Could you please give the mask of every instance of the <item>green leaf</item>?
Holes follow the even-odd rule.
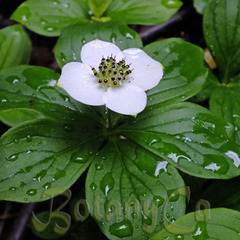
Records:
[[[109,4],[109,0],[88,0],[88,5],[89,3],[90,8],[95,16],[98,17],[99,17],[104,13],[107,8]]]
[[[185,198],[186,194],[183,182],[176,169],[160,158],[155,156],[141,147],[127,140],[120,140],[120,139],[106,144],[94,159],[87,176],[86,187],[86,195],[90,213],[98,223],[103,232],[108,238],[113,240],[121,238],[128,239],[147,239],[153,234],[163,228],[162,221],[166,222],[175,220],[183,215],[185,210]]]
[[[114,43],[122,50],[133,47],[142,48],[142,42],[140,36],[134,31],[125,25],[117,23],[97,23],[93,24],[89,23],[90,24],[77,24],[64,29],[56,45],[55,50],[55,56],[57,60],[60,67],[63,67],[66,63],[76,61],[81,61],[80,56],[81,49],[84,44],[90,41],[97,39]]]
[[[182,1],[178,0],[148,0],[149,1],[141,0],[125,0],[121,1],[117,0],[112,0],[106,12],[105,16],[110,16],[113,21],[123,22],[127,24],[141,24],[146,25],[161,24],[169,20],[177,11],[182,5]]]
[[[89,17],[88,13],[89,9],[88,5],[87,0],[75,1],[77,0],[28,0],[21,4],[13,14],[10,18],[23,24],[31,30],[39,34],[46,36],[58,36],[63,28],[75,23],[80,22],[84,23],[89,22]]]
[[[219,85],[218,79],[216,77],[210,69],[209,70],[206,81],[201,92],[190,99],[195,102],[202,102],[210,98],[210,97],[212,93]]]
[[[20,25],[12,25],[14,26],[7,27],[1,30],[0,31],[0,53],[1,51],[0,60],[0,70],[4,68],[11,67],[17,65],[23,64],[27,64],[29,60],[31,52],[31,42],[28,36]]]
[[[90,116],[96,114],[94,109],[80,103],[72,99],[65,91],[60,88],[55,86],[60,75],[47,68],[31,66],[18,66],[10,69],[5,69],[0,72],[0,112],[3,111],[27,109],[37,111],[42,114],[60,120],[73,120],[77,121],[79,116],[86,115]],[[94,119],[98,120],[97,114]]]
[[[190,213],[177,220],[174,224],[176,226],[169,226],[169,229],[164,229],[149,240],[158,240],[163,239],[174,240],[178,239],[195,240],[211,240],[215,239],[220,240],[232,239],[236,240],[240,239],[239,233],[240,231],[240,227],[239,223],[240,217],[240,213],[237,211],[221,208],[214,209],[210,209],[200,210],[193,213]],[[179,234],[183,228],[189,228],[189,233],[183,235]]]
[[[209,1],[210,0],[194,0],[194,7],[199,14],[203,14],[204,10],[206,6]]]
[[[180,39],[173,38],[164,40],[147,45],[144,49],[146,52],[148,54],[156,60],[162,63],[164,67],[164,74],[163,78],[157,86],[148,92],[148,106],[158,105],[166,105],[175,102],[179,102],[184,101],[189,98],[200,92],[207,77],[208,72],[208,68],[205,66],[203,50],[195,45],[188,43]]]
[[[39,119],[44,117],[43,115],[36,111],[27,109],[18,109],[16,110],[11,110],[1,111],[0,114],[0,120],[4,123],[9,126],[13,126],[17,125],[26,121]]]
[[[224,86],[220,86],[217,88],[215,90],[211,96],[210,101],[210,109],[215,115],[220,117],[233,124],[234,128],[234,135],[233,140],[237,142],[236,143],[240,145],[240,130],[239,132],[240,126],[240,101],[239,96],[240,90],[240,86],[231,86],[231,83],[228,87]]]
[[[26,123],[18,126],[11,129],[2,136],[0,140],[0,199],[21,202],[30,202],[47,200],[51,190],[53,195],[57,195],[67,189],[76,181],[89,165],[99,146],[100,134],[93,121],[87,120],[84,118],[79,118],[78,123],[68,122],[53,121],[46,119]]]
[[[188,174],[202,178],[214,178],[225,179],[234,177],[240,175],[240,147],[230,140],[234,131],[233,127],[228,124],[223,120],[214,116],[209,110],[195,104],[189,103],[180,103],[164,107],[151,107],[140,114],[136,119],[125,125],[121,131],[121,135],[133,141],[147,150],[165,159],[170,163]]]
[[[234,74],[240,70],[240,5],[240,0],[211,0],[206,7],[204,14],[204,33],[207,44],[218,66],[222,82],[227,83]]]

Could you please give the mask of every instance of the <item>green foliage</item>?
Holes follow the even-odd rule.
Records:
[[[109,0],[88,0],[88,2],[89,6],[93,13],[96,17],[100,17],[105,11],[107,8],[109,4]]]
[[[31,52],[31,44],[30,40],[28,36],[20,25],[14,25],[0,30],[0,50],[1,54],[0,57],[0,70],[6,68],[22,64],[27,64],[29,61],[30,56]]]
[[[97,39],[114,43],[121,49],[123,50],[127,48],[135,47],[142,48],[142,42],[140,36],[134,31],[125,25],[117,23],[107,23],[103,24],[99,23],[93,24],[89,23],[84,25],[80,24],[76,24],[64,29],[61,34],[55,48],[55,55],[59,65],[63,67],[66,63],[76,61],[81,61],[80,56],[81,49],[84,44],[90,41]]]
[[[240,163],[240,147],[229,140],[233,133],[233,127],[221,119],[214,116],[211,112],[204,108],[194,104],[188,103],[171,104],[165,107],[154,106],[147,109],[126,127],[122,131],[123,136],[127,137],[148,151],[166,160],[173,165],[179,168],[183,171],[191,175],[203,178],[218,178],[222,179],[229,178],[240,175],[240,171],[239,167]]]
[[[31,30],[39,34],[47,36],[58,36],[63,28],[75,23],[80,22],[85,23],[90,21],[88,14],[89,8],[86,0],[77,1],[75,0],[28,0],[21,4],[13,14],[10,18],[23,24]]]
[[[167,39],[160,41],[147,45],[144,49],[148,54],[156,60],[162,63],[164,67],[164,75],[159,85],[154,88],[148,92],[148,106],[163,105],[168,105],[171,103],[184,101],[189,98],[200,92],[206,79],[207,73],[208,75],[208,70],[204,63],[203,57],[203,53],[202,49],[192,44],[188,43],[183,40],[175,38]]]
[[[155,240],[164,239],[173,240],[177,239],[198,240],[219,239],[217,240],[236,239],[240,239],[239,236],[240,227],[239,224],[240,212],[222,208],[217,208],[215,209],[208,209],[197,211],[193,213],[190,213],[177,220],[174,224],[170,225],[165,229],[160,232],[149,240]],[[187,232],[184,234],[180,234],[185,230]]]
[[[240,12],[239,8],[240,4],[240,0],[211,0],[207,6],[204,13],[204,33],[207,44],[217,64],[220,74],[221,81],[224,83],[228,83],[235,73],[239,72],[240,68]]]
[[[99,224],[102,230],[109,239],[117,239],[120,237],[126,239],[147,239],[162,228],[161,220],[163,216],[163,212],[166,211],[170,222],[184,215],[185,205],[184,193],[181,197],[178,189],[184,188],[184,184],[176,169],[165,161],[155,155],[151,154],[139,146],[127,140],[120,140],[111,142],[104,147],[95,158],[88,173],[86,185],[86,194],[90,212]],[[169,199],[170,203],[165,204],[165,199]],[[176,191],[174,197],[171,194]]]
[[[28,0],[20,5],[10,18],[23,24],[34,32],[47,36],[58,36],[64,28],[76,23],[86,24],[91,20],[103,22],[112,20],[115,22],[122,22],[126,24],[160,24],[165,22],[171,18],[175,14],[182,4],[181,0],[152,0],[147,2],[144,0],[126,0],[122,1],[116,0],[109,1],[89,0]],[[92,11],[96,15],[92,17]],[[105,12],[104,16],[101,15]],[[98,17],[102,16],[102,18]]]
[[[123,1],[116,0],[112,0],[106,12],[106,16],[110,16],[113,21],[118,21],[123,22],[127,24],[144,24],[146,25],[161,24],[169,20],[177,11],[182,5],[182,1],[178,0],[147,0],[149,1],[141,0],[121,0]]]

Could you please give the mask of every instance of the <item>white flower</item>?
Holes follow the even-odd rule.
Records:
[[[145,91],[155,87],[161,79],[163,74],[163,66],[158,62],[153,59],[140,49],[134,48],[130,48],[122,51],[115,45],[111,43],[99,40],[95,40],[85,44],[82,48],[81,53],[81,58],[82,62],[72,62],[68,63],[63,67],[61,76],[58,81],[58,85],[66,91],[72,97],[78,101],[88,105],[98,106],[103,105],[116,112],[127,115],[135,115],[140,112],[146,107],[147,97]]]

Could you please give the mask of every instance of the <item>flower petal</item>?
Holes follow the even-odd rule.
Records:
[[[146,107],[147,99],[146,93],[140,88],[138,86],[131,84],[125,84],[122,86],[117,88],[113,88],[109,87],[103,96],[103,100],[107,107],[112,110],[119,113],[126,115],[135,115],[140,112]]]
[[[86,67],[83,63],[76,62],[72,62],[65,65],[64,66],[62,70],[62,73],[58,81],[58,86],[62,88],[72,97],[76,100],[85,104],[98,106],[104,104],[102,98],[104,92],[106,88],[104,88],[97,82],[97,78],[93,75],[93,73],[90,68]]]
[[[116,56],[123,58],[123,56],[120,49],[114,44],[112,43],[99,40],[94,40],[90,42],[89,42],[84,45],[83,46],[81,52],[81,59],[83,63],[89,66],[91,66],[97,69],[98,69],[98,67],[101,62],[102,57],[108,58],[106,57],[110,56],[109,57],[112,55],[113,57]]]
[[[156,86],[160,81],[163,75],[163,66],[157,61],[156,61],[149,56],[143,51],[140,49],[134,48],[131,48],[127,49],[122,52],[123,54],[126,59],[126,64],[130,64],[131,62],[131,67],[129,68],[133,69],[132,73],[128,77],[132,84],[139,86],[139,87],[145,91],[150,89]]]

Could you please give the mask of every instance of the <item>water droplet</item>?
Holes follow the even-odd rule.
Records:
[[[19,142],[18,138],[17,140],[16,138],[14,141],[15,144],[18,144]]]
[[[160,207],[164,202],[164,198],[160,196],[155,196],[153,197],[155,204],[158,206],[156,207]]]
[[[66,176],[66,172],[64,170],[57,168],[57,169],[53,177],[55,181],[56,180],[57,180]]]
[[[45,178],[45,176],[47,172],[46,170],[44,170],[40,171],[35,177],[33,177],[34,182],[36,179],[39,183],[41,181],[44,176]]]
[[[46,183],[42,186],[44,189],[49,189],[51,187],[51,183],[50,182],[48,182]]]
[[[143,217],[143,224],[146,225],[151,225],[152,223],[152,219],[148,216],[147,216],[142,213]]]
[[[64,126],[64,130],[67,132],[73,132],[73,130],[74,130],[72,125],[70,124],[65,124]]]
[[[60,57],[63,63],[66,63],[66,57],[64,53],[62,51],[60,54]]]
[[[47,31],[48,32],[52,32],[56,30],[56,27],[43,25],[43,29]]]
[[[27,142],[31,142],[32,140],[32,138],[29,134],[26,138]]]
[[[12,191],[16,191],[17,188],[15,187],[10,187],[9,190]]]
[[[97,186],[93,181],[90,185],[90,188],[93,192],[97,187]]]
[[[180,4],[179,0],[162,0],[162,5],[166,7],[167,8],[177,8],[182,5]]]
[[[113,178],[111,173],[110,172],[106,174],[103,178],[100,183],[100,187],[102,191],[105,195],[106,197],[108,193],[108,192],[112,190],[114,186],[115,182],[115,180]]]
[[[85,44],[87,42],[85,38],[82,38],[81,40],[82,44]]]
[[[111,42],[115,44],[116,44],[117,35],[114,33],[112,33],[110,37],[110,42]]]
[[[170,202],[176,202],[179,198],[179,194],[178,189],[174,189],[172,190],[168,190],[167,192],[169,199]]]
[[[132,219],[137,219],[137,213],[136,212],[132,212],[131,215]]]
[[[182,235],[176,235],[174,238],[174,240],[178,240],[179,239],[184,240],[184,236]]]
[[[209,238],[207,231],[207,223],[205,222],[198,222],[198,223],[195,228],[194,233],[193,231],[192,237],[197,240],[204,240]]]
[[[75,152],[77,153],[73,153],[71,157],[71,161],[76,163],[80,163],[82,164],[87,162],[88,158],[85,156],[87,155],[85,155],[81,152]]]
[[[125,221],[124,219],[124,221],[110,225],[109,230],[110,234],[116,236],[120,238],[131,236],[132,236],[133,232],[133,227],[130,221],[129,220]]]
[[[160,149],[164,147],[164,143],[160,140],[162,139],[152,139],[149,144],[149,146],[153,147],[157,149]]]
[[[8,161],[13,162],[17,160],[19,155],[20,154],[14,154],[12,155],[6,159]]]
[[[24,201],[28,201],[28,198],[24,198]]]
[[[37,190],[35,189],[30,189],[25,193],[30,196],[35,196],[37,194]]]
[[[101,164],[96,164],[95,167],[95,169],[99,171],[103,169],[103,165]]]
[[[102,156],[101,158],[102,160],[106,160],[106,156]]]
[[[7,101],[7,99],[2,99],[1,101],[2,103],[6,103]]]

